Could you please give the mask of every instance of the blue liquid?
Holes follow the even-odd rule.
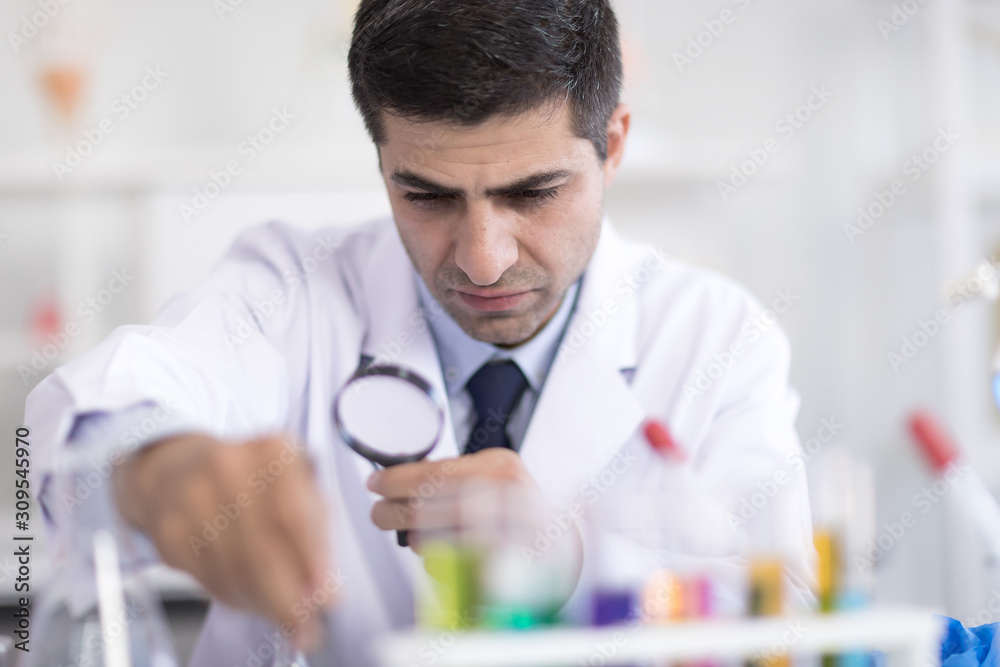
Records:
[[[592,601],[592,625],[597,626],[606,626],[624,622],[632,618],[635,605],[635,596],[631,591],[625,590],[602,591],[598,590],[594,595]]]
[[[877,663],[872,659],[872,655],[862,650],[856,651],[842,653],[836,656],[837,663],[837,667],[868,667]],[[849,611],[861,609],[868,606],[868,601],[865,595],[857,591],[843,593],[838,601],[837,609],[840,611]]]

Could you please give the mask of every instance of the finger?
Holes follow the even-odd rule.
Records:
[[[227,604],[236,608],[245,607],[250,602],[241,585],[242,581],[238,565],[230,563],[228,544],[234,536],[227,531],[232,527],[228,524],[220,525],[214,521],[214,517],[202,520],[207,515],[205,508],[218,509],[217,492],[214,484],[205,478],[196,478],[189,487],[187,495],[182,505],[165,517],[159,533],[161,540],[158,547],[167,563],[188,570],[215,596]]]
[[[460,504],[452,498],[440,500],[423,501],[417,508],[412,502],[384,499],[376,502],[372,507],[371,517],[374,524],[384,530],[403,530],[416,529],[423,530],[457,528],[461,527],[462,519]]]
[[[438,461],[422,461],[398,465],[374,472],[368,479],[367,484],[368,489],[386,498],[401,499],[420,496],[425,497],[436,495],[458,468],[457,458]]]
[[[490,448],[470,455],[435,461],[423,461],[395,466],[375,472],[368,479],[368,489],[386,498],[399,499],[417,496],[424,497],[455,494],[470,478],[479,477],[496,480],[521,481],[527,476],[517,452],[504,448]]]
[[[219,532],[217,539],[213,541],[206,553],[207,563],[213,569],[213,575],[219,577],[241,602],[240,607],[249,609],[271,616],[262,602],[257,591],[259,571],[258,559],[260,558],[259,545],[277,541],[275,531],[269,528],[264,509],[259,500],[244,510],[235,522]]]
[[[288,623],[297,628],[301,628],[306,624],[293,612],[297,605],[306,597],[306,582],[286,545],[277,540],[255,544],[251,564],[253,575],[248,585],[253,594],[256,610],[260,613],[279,623]]]
[[[189,523],[186,518],[179,515],[172,515],[165,518],[160,532],[155,540],[156,546],[165,564],[189,572],[213,597],[234,608],[247,608],[249,601],[240,589],[233,571],[219,566],[217,553],[210,551],[213,545],[203,541],[199,535],[195,541],[190,539],[193,534],[188,529]]]

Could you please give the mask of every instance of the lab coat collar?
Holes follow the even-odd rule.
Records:
[[[622,373],[637,367],[638,304],[636,294],[629,288],[627,280],[636,270],[636,260],[609,222],[605,219],[598,244],[582,283],[577,305],[534,413],[520,451],[524,463],[550,501],[563,508],[577,497],[588,478],[598,473],[621,449],[635,433],[646,414]]]
[[[425,314],[421,309],[411,261],[406,253],[393,220],[388,220],[383,233],[378,235],[368,263],[361,273],[362,298],[368,313],[368,331],[362,346],[362,354],[372,357],[375,364],[390,363],[415,371],[429,382],[441,396],[446,396],[447,392],[437,351],[427,318],[437,316],[432,313]],[[440,441],[428,458],[435,460],[459,456],[448,403],[445,401],[445,415],[443,432]]]
[[[580,286],[577,305],[544,386],[520,451],[524,464],[552,502],[563,507],[574,498],[588,477],[598,473],[634,434],[645,414],[621,372],[637,366],[638,303],[633,292],[619,288],[634,271],[635,260],[608,220],[604,220],[597,247]],[[391,363],[410,368],[425,377],[444,396],[447,389],[432,334],[420,305],[413,269],[394,224],[390,221],[384,234],[379,235],[370,260],[360,274],[362,297],[368,305],[368,333],[361,350],[379,363]],[[447,428],[430,458],[437,459],[459,456],[453,429]],[[451,424],[451,415],[446,414],[445,424]]]

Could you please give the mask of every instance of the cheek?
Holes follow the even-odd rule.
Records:
[[[400,236],[409,256],[420,273],[425,277],[443,262],[447,254],[449,245],[447,234],[438,226],[425,224],[421,221],[411,220],[397,215],[395,219]]]

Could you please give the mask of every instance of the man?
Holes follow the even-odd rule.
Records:
[[[93,352],[55,372],[30,396],[26,420],[53,461],[69,449],[88,448],[92,459],[130,453],[115,470],[96,520],[118,511],[166,563],[192,573],[216,598],[192,664],[211,665],[245,663],[279,622],[307,646],[318,640],[320,609],[332,607],[340,660],[361,665],[373,633],[412,622],[412,581],[421,576],[419,555],[395,545],[394,530],[420,528],[414,507],[422,482],[436,480],[431,500],[445,518],[466,480],[493,479],[544,497],[554,517],[570,508],[622,502],[627,490],[660,489],[667,473],[640,438],[642,421],[652,416],[669,423],[697,480],[736,502],[779,474],[787,481],[754,521],[771,529],[765,548],[783,554],[799,600],[807,600],[811,536],[804,475],[794,466],[796,400],[787,385],[789,354],[786,339],[747,292],[726,279],[670,260],[653,248],[623,241],[604,218],[603,200],[623,157],[631,113],[620,101],[621,63],[616,20],[607,0],[362,0],[348,60],[355,100],[375,143],[394,218],[355,229],[308,234],[275,224],[246,233],[204,285],[171,302],[151,326],[121,328]],[[430,460],[372,473],[370,466],[345,446],[329,420],[332,397],[360,366],[371,361],[401,365],[424,376],[448,398],[448,427]],[[744,563],[736,542],[750,519],[729,514],[698,521],[652,492],[639,497],[660,527],[654,538],[633,540],[645,551],[649,570],[687,558],[736,573]],[[39,498],[60,526],[80,516],[51,465],[38,471]],[[579,536],[575,524],[566,531],[580,567]]]

